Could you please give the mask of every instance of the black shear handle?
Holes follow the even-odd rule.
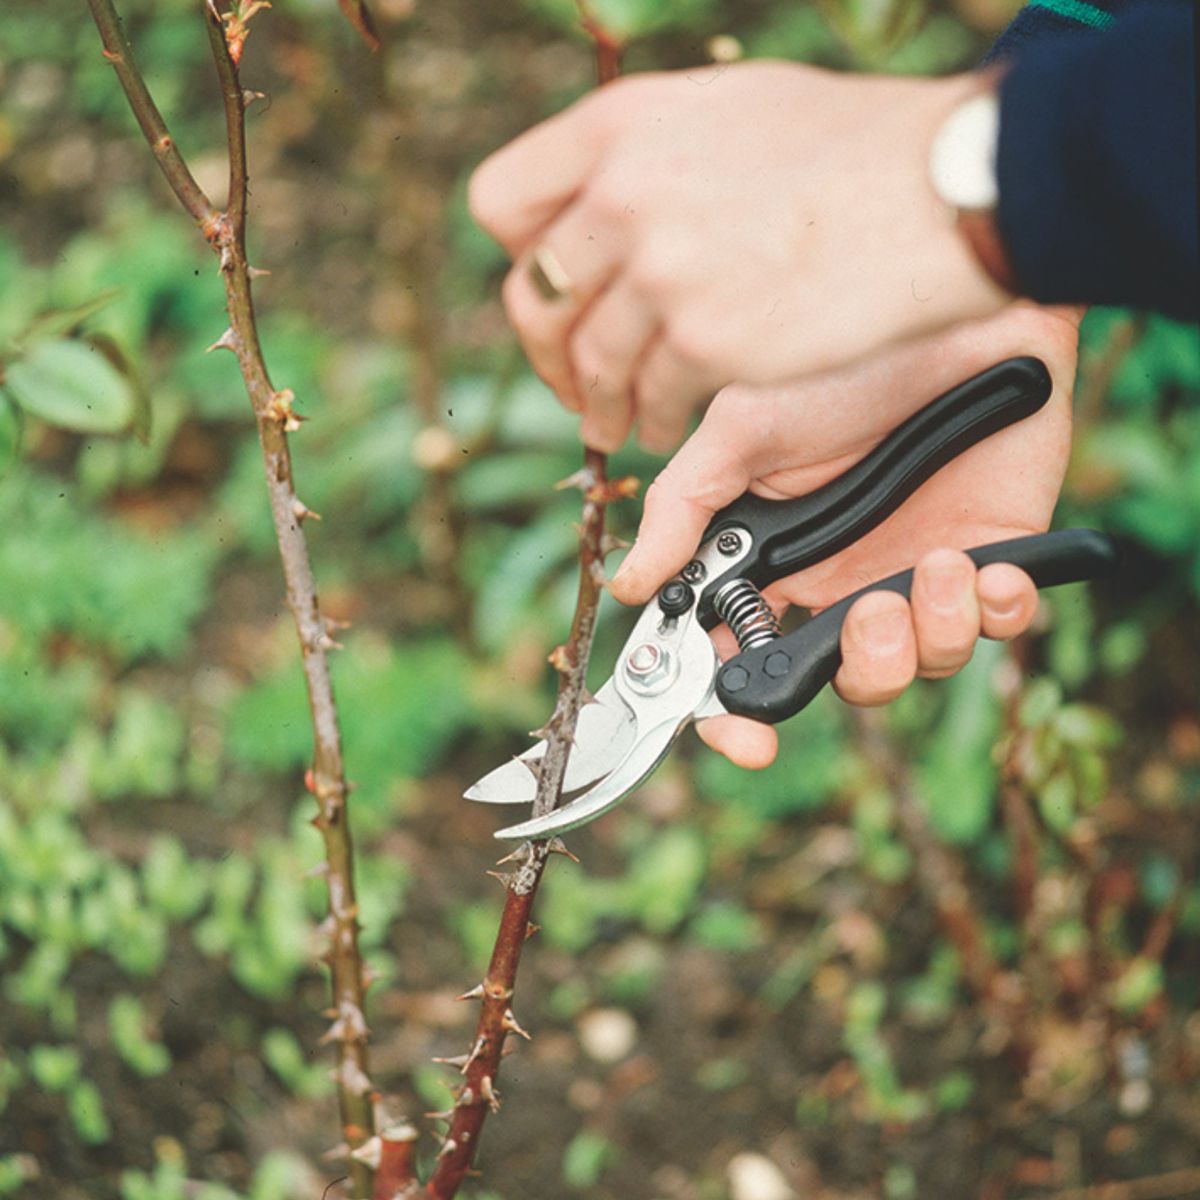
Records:
[[[948,461],[991,434],[1038,411],[1051,395],[1052,383],[1044,363],[1030,356],[1004,360],[938,397],[898,427],[866,457],[841,476],[812,493],[785,501],[770,501],[748,492],[715,515],[704,535],[704,542],[731,528],[740,527],[748,532],[753,544],[748,556],[706,584],[701,595],[699,617],[706,629],[719,623],[711,599],[728,579],[745,578],[759,588],[823,560],[850,545],[880,523]]]
[[[834,676],[842,663],[840,639],[843,620],[854,601],[868,591],[888,590],[909,596],[913,573],[910,569],[867,586],[831,606],[793,632],[730,658],[719,670],[716,683],[717,696],[728,711],[773,724],[801,711]],[[1091,529],[1072,529],[989,544],[966,551],[978,566],[1007,561],[1025,570],[1040,588],[1088,580],[1112,574],[1118,563],[1118,549],[1111,537]]]

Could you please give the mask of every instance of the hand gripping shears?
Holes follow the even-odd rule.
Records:
[[[747,492],[712,518],[695,556],[643,609],[608,681],[581,711],[565,775],[562,804],[550,813],[497,831],[497,838],[545,838],[595,819],[639,786],[663,759],[676,738],[692,721],[731,712],[774,724],[801,711],[835,675],[841,663],[840,636],[843,619],[853,602],[867,591],[884,589],[909,595],[911,569],[862,587],[785,635],[760,591],[765,585],[831,557],[879,524],[937,470],[973,444],[1041,409],[1053,386],[1043,363],[1025,356],[1001,362],[942,395],[907,420],[854,467],[817,491],[794,499],[773,502]],[[1097,578],[1114,570],[1118,552],[1110,537],[1090,529],[1072,529],[984,545],[966,551],[978,566],[1005,561],[1023,568],[1040,588]],[[467,790],[465,798],[495,804],[531,803],[535,794],[535,765],[546,750],[543,741],[484,777]],[[722,664],[708,632],[724,620],[735,633],[740,652]]]

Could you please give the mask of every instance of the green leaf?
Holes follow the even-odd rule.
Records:
[[[13,398],[29,413],[58,426],[84,433],[117,433],[128,429],[135,419],[137,408],[135,389],[99,350],[80,341],[58,340],[38,343],[25,356],[10,364],[7,370],[7,386]]]
[[[1111,986],[1111,1002],[1116,1010],[1130,1016],[1140,1012],[1161,993],[1164,981],[1162,963],[1138,955],[1131,960],[1121,975]]]
[[[996,643],[980,642],[971,663],[945,685],[946,711],[926,753],[921,758],[918,775],[934,828],[946,840],[960,844],[972,843],[982,835],[991,820],[995,796],[995,771],[990,755],[999,730],[999,705],[991,685],[992,672],[1004,648]]]
[[[73,1047],[40,1044],[31,1047],[28,1063],[31,1074],[38,1085],[47,1092],[62,1092],[73,1086],[80,1077],[82,1066],[79,1054]]]
[[[706,867],[706,848],[700,832],[693,827],[678,825],[664,830],[642,846],[631,861],[627,881],[631,909],[650,932],[662,934],[671,931],[682,922],[692,909],[704,879]]]
[[[147,1033],[145,1015],[137,998],[129,994],[121,994],[113,998],[109,1008],[109,1025],[111,1038],[120,1057],[137,1073],[145,1077],[154,1077],[164,1074],[171,1066],[171,1055],[161,1043],[152,1039]]]
[[[73,331],[86,319],[106,306],[118,295],[119,289],[111,288],[81,303],[46,310],[35,317],[16,340],[19,347],[23,349],[43,340],[60,337]]]
[[[585,1130],[574,1137],[564,1153],[563,1166],[563,1177],[568,1186],[577,1189],[591,1188],[597,1183],[605,1166],[615,1158],[617,1151],[612,1142],[601,1134]]]
[[[2,476],[17,457],[20,447],[22,429],[21,425],[20,412],[4,388],[0,386],[0,476]]]
[[[72,1121],[81,1140],[90,1145],[97,1145],[107,1142],[111,1136],[111,1127],[105,1112],[101,1095],[97,1087],[89,1081],[80,1081],[72,1090],[68,1098],[68,1108]]]
[[[1036,799],[1041,816],[1048,827],[1057,833],[1064,834],[1069,830],[1075,818],[1076,800],[1076,787],[1070,775],[1065,771],[1059,771],[1050,777],[1040,789]]]

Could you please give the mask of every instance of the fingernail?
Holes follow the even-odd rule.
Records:
[[[1016,616],[1021,608],[1021,602],[1018,598],[1001,603],[988,602],[986,607],[990,616],[1004,620]]]
[[[938,565],[922,573],[922,591],[932,607],[941,612],[957,612],[961,607],[968,582],[966,570],[959,564]]]
[[[909,624],[908,612],[901,610],[891,609],[871,614],[862,619],[860,628],[862,641],[871,652],[878,655],[892,654],[902,647],[908,634]]]

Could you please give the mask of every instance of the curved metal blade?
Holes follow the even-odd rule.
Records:
[[[627,754],[635,739],[636,725],[633,713],[617,692],[614,682],[610,679],[589,704],[581,709],[575,731],[575,743],[568,758],[563,790],[567,793],[576,792],[599,779]],[[540,741],[518,757],[493,770],[473,784],[464,794],[466,799],[491,804],[532,803],[537,788],[536,768],[546,749],[546,741]]]
[[[495,836],[504,839],[539,838],[584,824],[606,811],[635,789],[658,765],[680,732],[693,720],[696,712],[709,708],[718,659],[712,641],[698,623],[687,621],[665,629],[657,612],[645,613],[628,645],[638,646],[638,639],[653,640],[672,656],[676,667],[670,682],[659,688],[641,689],[620,669],[611,682],[616,693],[632,715],[634,734],[625,752],[618,756],[610,745],[606,772],[581,794],[573,796],[564,788],[565,803],[551,812],[497,832]]]
[[[499,839],[523,839],[544,838],[587,823],[617,803],[642,783],[664,758],[678,734],[693,719],[689,713],[682,721],[667,723],[648,733],[640,733],[631,752],[603,779],[576,799],[571,800],[547,814],[498,831],[493,835]]]

